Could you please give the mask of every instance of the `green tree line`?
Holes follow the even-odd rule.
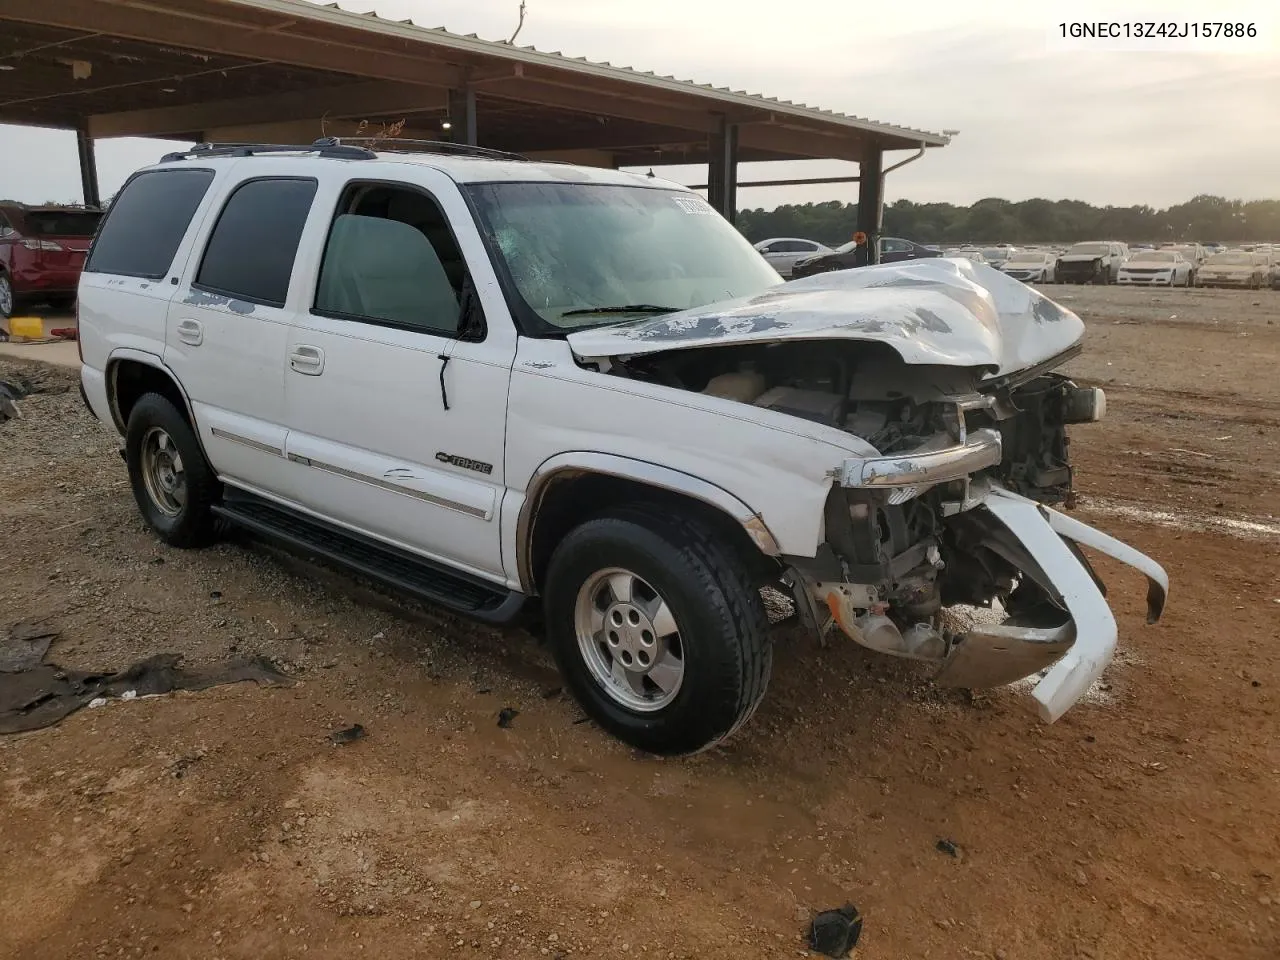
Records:
[[[1265,241],[1280,242],[1280,200],[1242,201],[1200,194],[1189,201],[1161,210],[1149,206],[1097,207],[1081,201],[1036,199],[1015,202],[996,198],[982,199],[969,206],[899,200],[884,208],[883,234],[926,243],[984,243],[1070,242],[1101,239],[1140,242],[1191,240],[1203,242],[1232,242]],[[801,237],[833,245],[847,243],[856,228],[857,204],[831,202],[781,206],[773,210],[745,209],[738,212],[737,226],[752,243],[773,237]]]

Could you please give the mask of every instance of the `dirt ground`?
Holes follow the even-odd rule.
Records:
[[[1017,689],[977,696],[934,688],[915,666],[780,630],[773,685],[753,723],[726,747],[683,762],[639,756],[582,721],[543,648],[522,633],[503,635],[383,601],[356,585],[240,543],[189,554],[160,546],[137,518],[113,436],[86,415],[75,392],[35,394],[22,404],[27,418],[0,426],[0,624],[47,616],[62,630],[49,658],[67,667],[116,668],[152,653],[179,652],[194,664],[263,653],[300,681],[290,688],[242,684],[82,710],[56,727],[0,740],[0,958],[224,958],[738,958],[806,956],[801,937],[811,911],[855,902],[866,920],[858,958],[1274,959],[1280,955],[1280,659],[1280,293],[1049,288],[1088,322],[1087,352],[1070,369],[1109,392],[1108,421],[1074,429],[1081,515],[1161,560],[1173,579],[1166,620],[1145,626],[1141,576],[1101,559],[1123,634],[1120,656],[1097,691],[1054,726],[1040,725]],[[358,721],[367,737],[335,747],[326,735]],[[506,730],[495,719],[503,706],[520,711]],[[0,360],[0,379],[32,369]],[[69,374],[44,373],[55,389]]]

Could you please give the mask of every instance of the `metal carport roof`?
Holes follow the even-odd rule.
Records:
[[[457,91],[470,92],[480,144],[532,154],[558,154],[604,165],[708,162],[715,136],[729,124],[737,127],[737,161],[825,158],[860,161],[881,151],[945,145],[945,136],[713,86],[477,38],[294,0],[0,0],[0,122],[80,129],[89,138],[133,135],[188,139],[279,139],[307,141],[323,133],[351,135],[355,123],[406,120],[405,136],[440,136],[441,123],[458,109]]]

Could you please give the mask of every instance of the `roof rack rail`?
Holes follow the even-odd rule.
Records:
[[[530,159],[521,154],[457,142],[418,139],[368,137],[327,137],[315,141],[314,147],[343,147],[358,144],[366,145],[366,149],[390,152],[423,152],[449,154],[482,158],[524,161]]]
[[[188,150],[166,153],[159,162],[167,162],[217,156],[243,157],[271,153],[314,153],[326,158],[359,160],[376,159],[375,149],[388,152],[434,153],[506,160],[527,161],[527,157],[515,153],[477,146],[446,141],[369,137],[340,138],[336,137],[322,137],[306,145],[224,142],[208,142],[196,144]]]
[[[161,157],[161,162],[219,156],[243,157],[268,153],[294,153],[298,152],[317,153],[321,156],[339,159],[374,159],[377,155],[365,148],[340,144],[333,138],[322,138],[310,144],[300,145],[254,143],[220,143],[210,142],[200,143],[187,150],[171,152]]]

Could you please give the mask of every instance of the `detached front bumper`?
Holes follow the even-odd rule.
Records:
[[[1168,591],[1168,576],[1161,566],[1149,557],[1102,532],[1036,502],[997,487],[992,489],[979,509],[987,510],[1013,534],[1043,571],[1065,606],[1074,639],[1032,691],[1041,718],[1050,724],[1060,718],[1098,680],[1113,657],[1119,635],[1115,619],[1091,571],[1079,559],[1068,543],[1087,546],[1137,569],[1148,578],[1147,621],[1154,624],[1162,615]],[[1029,627],[1011,632],[1006,650],[992,646],[989,656],[997,661],[1008,651],[1015,651],[1024,643],[1045,642],[1042,627]],[[959,656],[967,640],[960,641],[951,657]],[[1061,644],[1068,634],[1062,629],[1053,639]]]
[[[1147,620],[1154,624],[1162,614],[1168,590],[1168,576],[1158,563],[1114,538],[1035,501],[992,484],[966,505],[965,512],[1000,534],[1002,556],[1020,557],[1024,575],[1038,581],[1052,601],[1033,613],[996,624],[977,624],[957,639],[945,641],[924,623],[903,632],[884,616],[861,613],[867,601],[861,589],[851,584],[816,583],[812,594],[820,607],[826,607],[844,632],[856,642],[886,652],[941,664],[936,680],[941,684],[974,688],[1001,686],[1049,670],[1031,692],[1041,718],[1050,724],[1060,718],[1098,680],[1114,656],[1119,630],[1099,582],[1078,548],[1085,545],[1137,569],[1148,578]]]

